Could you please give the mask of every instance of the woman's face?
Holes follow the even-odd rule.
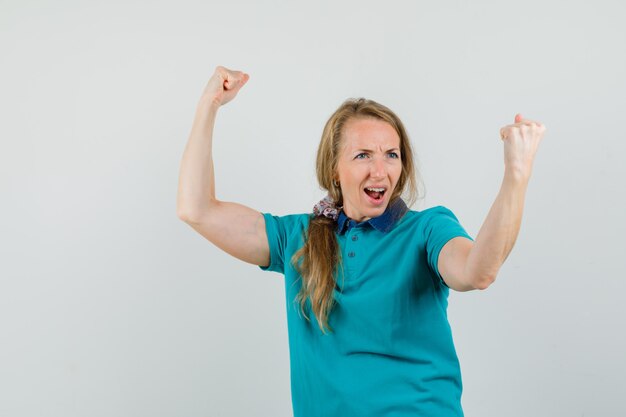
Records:
[[[343,131],[342,146],[335,179],[339,182],[343,197],[343,210],[348,217],[359,222],[382,215],[387,207],[389,200],[402,172],[402,166],[400,150],[400,138],[392,126],[386,122],[372,117],[351,119],[346,124]]]

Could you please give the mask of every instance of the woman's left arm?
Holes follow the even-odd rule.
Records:
[[[474,242],[464,238],[453,238],[442,248],[439,261],[441,274],[449,287],[462,291],[473,289],[485,289],[495,280],[499,270],[511,251],[517,238],[521,224],[526,190],[529,182],[536,152],[545,132],[545,126],[541,123],[525,119],[519,113],[515,118],[515,123],[500,129],[501,138],[504,142],[505,172],[503,181],[499,192]]]

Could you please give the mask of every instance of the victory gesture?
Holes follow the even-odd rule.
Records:
[[[230,70],[222,66],[217,66],[213,75],[208,82],[203,93],[203,98],[208,100],[218,106],[224,105],[233,99],[241,88],[249,80],[249,75],[243,72]]]
[[[278,215],[217,198],[212,146],[214,126],[219,107],[233,99],[249,79],[248,74],[218,66],[204,89],[181,164],[177,202],[177,216],[221,250],[238,259],[285,276],[290,362],[292,369],[293,409],[295,417],[310,416],[313,402],[318,416],[362,415],[365,408],[371,416],[383,415],[392,407],[402,408],[412,415],[461,416],[461,374],[446,311],[448,291],[486,290],[495,280],[514,245],[520,229],[526,193],[535,154],[545,131],[544,125],[516,115],[514,123],[500,128],[505,154],[505,170],[500,190],[474,240],[465,230],[451,210],[440,205],[419,211],[410,209],[418,194],[418,180],[410,138],[399,117],[385,105],[365,98],[348,98],[334,111],[324,125],[315,159],[319,187],[328,193],[310,212]],[[367,361],[353,361],[340,344],[348,337],[354,350],[367,354]],[[345,280],[340,263],[344,253],[355,268]],[[268,182],[240,165],[246,181],[255,180],[262,186]],[[305,396],[314,391],[321,399],[333,395],[340,400],[328,404]],[[398,384],[387,385],[376,372],[361,372],[364,367],[382,372]],[[445,381],[438,376],[438,366],[421,366],[425,363],[444,364]],[[402,352],[392,348],[400,343],[416,347]],[[378,284],[381,272],[393,286]],[[346,390],[338,389],[335,381],[346,381]],[[345,304],[335,297],[341,291]],[[317,366],[333,362],[338,367]],[[394,324],[393,332],[388,331],[390,319]],[[333,309],[336,303],[341,304],[338,313]],[[269,118],[275,113],[266,109]],[[412,288],[408,298],[406,288]]]
[[[515,115],[515,123],[501,128],[500,133],[501,138],[504,142],[505,169],[510,170],[527,178],[531,177],[530,176],[535,155],[540,142],[543,137],[545,131],[545,127],[542,123],[522,118],[521,114]]]

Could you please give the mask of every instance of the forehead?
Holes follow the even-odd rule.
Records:
[[[399,136],[393,127],[385,121],[371,117],[361,117],[352,119],[345,124],[342,137],[343,145],[343,149],[347,151],[358,149],[380,150],[384,151],[393,148],[399,148],[400,144],[400,140]]]

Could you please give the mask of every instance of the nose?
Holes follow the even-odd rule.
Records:
[[[370,168],[370,176],[373,178],[379,178],[381,179],[386,177],[386,168],[385,161],[381,158],[372,158],[372,160]]]

